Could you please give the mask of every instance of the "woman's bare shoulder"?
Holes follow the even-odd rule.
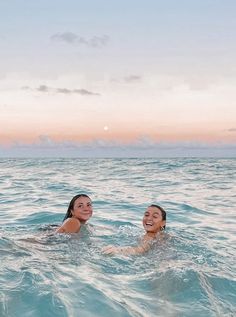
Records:
[[[70,218],[66,219],[62,225],[62,226],[57,229],[56,233],[75,233],[79,232],[81,225],[80,221],[78,219],[74,218]]]

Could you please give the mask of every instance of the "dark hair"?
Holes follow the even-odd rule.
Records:
[[[166,222],[166,212],[163,208],[158,205],[154,204],[152,204],[148,207],[154,207],[158,208],[161,212],[162,216],[162,220],[165,220]],[[166,226],[163,226],[163,230],[164,230]]]
[[[75,201],[79,198],[82,197],[86,197],[90,199],[90,197],[88,195],[84,194],[79,194],[75,196],[71,199],[71,200],[68,207],[66,214],[63,220],[63,223],[67,218],[71,218],[72,216],[71,210],[73,210]]]

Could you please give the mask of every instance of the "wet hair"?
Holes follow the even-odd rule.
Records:
[[[84,194],[79,194],[75,196],[71,199],[71,200],[68,207],[66,214],[63,220],[63,223],[67,218],[71,218],[72,217],[72,213],[71,210],[73,210],[75,201],[79,198],[82,197],[86,197],[90,199],[90,197],[88,195]]]
[[[166,212],[161,206],[154,204],[152,204],[148,207],[154,207],[158,208],[161,212],[162,217],[163,218],[161,219],[166,221]],[[164,228],[161,230],[165,230],[165,228],[166,226],[161,227]]]

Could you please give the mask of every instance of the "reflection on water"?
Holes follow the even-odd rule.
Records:
[[[233,208],[236,202],[235,191],[236,177],[232,172],[236,166],[236,160],[200,160],[196,159],[166,160],[145,159],[115,160],[25,160],[0,160],[0,204],[1,208],[0,219],[1,228],[0,235],[0,316],[148,316],[235,316],[236,288],[236,264],[235,251],[236,217]],[[160,203],[167,211],[167,232],[164,239],[156,241],[150,251],[141,256],[107,256],[102,253],[102,248],[108,244],[123,245],[136,245],[143,234],[141,222],[143,212],[149,203]],[[54,234],[55,228],[61,221],[71,197],[82,191],[91,195],[94,203],[94,216],[79,234],[66,235]]]

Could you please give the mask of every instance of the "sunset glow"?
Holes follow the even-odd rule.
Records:
[[[106,142],[117,142],[123,144],[134,143],[144,139],[150,142],[194,142],[206,143],[210,146],[215,143],[230,144],[234,147],[236,143],[236,103],[235,90],[236,78],[234,70],[236,66],[235,57],[236,51],[235,36],[236,24],[233,12],[236,8],[236,4],[211,1],[198,2],[174,1],[149,1],[145,2],[123,1],[108,3],[104,0],[98,1],[99,5],[94,11],[94,1],[60,1],[55,9],[53,4],[45,0],[35,3],[22,0],[17,2],[1,2],[0,9],[3,14],[0,23],[0,56],[2,63],[0,71],[0,154],[4,155],[4,146],[13,147],[17,144],[34,144],[43,140],[42,136],[57,143],[64,142],[90,143],[96,140],[105,146]]]

